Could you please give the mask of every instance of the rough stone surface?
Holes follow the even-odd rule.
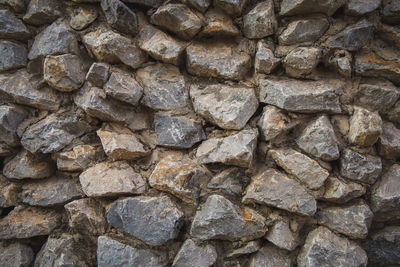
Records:
[[[384,0],[383,3],[383,10],[382,15],[383,15],[382,19],[387,23],[394,24],[398,24],[400,21],[400,2],[397,0]]]
[[[290,222],[287,218],[283,220],[277,220],[269,230],[265,237],[266,239],[278,247],[285,250],[292,251],[299,245],[300,241],[299,235],[297,231],[292,231],[290,224]]]
[[[345,77],[350,78],[352,74],[352,66],[353,58],[351,53],[346,50],[340,49],[332,49],[330,55],[326,57],[325,56],[324,65],[336,71],[341,75]]]
[[[244,36],[251,39],[254,38],[258,39],[273,35],[277,27],[277,22],[275,18],[274,9],[274,1],[265,1],[260,3],[259,3],[248,13],[243,17],[243,30]]]
[[[367,13],[369,13],[373,11],[378,8],[381,4],[382,0],[366,0],[368,1],[360,0],[351,0],[346,4],[345,9],[346,14],[354,16],[361,16]]]
[[[328,0],[319,1],[315,0],[283,0],[280,7],[280,15],[287,16],[297,15],[301,14],[318,13],[323,13],[330,16],[347,1],[343,0],[334,1]]]
[[[2,4],[10,7],[16,12],[24,12],[26,9],[26,2],[23,0],[0,0],[0,4]]]
[[[209,244],[204,246],[200,246],[195,243],[192,239],[187,239],[183,244],[181,248],[176,256],[172,265],[174,267],[182,267],[190,265],[190,266],[207,267],[212,266],[216,261],[218,256],[215,247]]]
[[[0,38],[8,39],[8,38],[21,40],[26,39],[28,39],[31,34],[30,33],[28,29],[21,20],[18,19],[12,12],[7,9],[3,9],[1,10],[0,11]]]
[[[14,147],[19,145],[19,138],[17,134],[17,130],[20,124],[28,117],[28,113],[21,107],[10,105],[0,105],[0,140],[10,146]]]
[[[353,182],[345,181],[335,177],[329,177],[326,181],[325,187],[325,191],[323,197],[323,199],[331,202],[344,203],[350,200],[361,196],[366,193],[366,188],[359,184]]]
[[[104,158],[104,152],[100,146],[86,145],[77,145],[70,151],[58,153],[56,156],[57,160],[57,169],[61,171],[82,171],[88,167],[91,163],[96,162]]]
[[[108,80],[104,86],[104,90],[107,95],[116,99],[120,101],[125,102],[134,106],[138,104],[143,94],[143,88],[139,84],[133,77],[132,75],[124,71],[118,70],[112,72]]]
[[[61,2],[57,0],[31,0],[27,8],[27,11],[23,18],[24,22],[35,25],[39,25],[53,22],[55,20],[60,16],[61,16],[62,12]]]
[[[205,25],[202,30],[199,36],[203,36],[210,37],[212,36],[216,37],[225,36],[235,36],[239,35],[240,31],[239,30],[232,21],[230,17],[224,13],[217,9],[211,9],[205,13]]]
[[[71,18],[69,24],[72,29],[79,31],[84,29],[90,25],[91,23],[95,21],[98,16],[98,13],[95,8],[85,7],[80,7],[75,10],[71,16]]]
[[[382,132],[382,120],[380,116],[376,113],[360,107],[355,107],[354,113],[350,118],[350,125],[348,137],[349,141],[354,144],[360,146],[364,147],[366,146],[370,146],[376,143],[379,137]]]
[[[259,267],[263,266],[268,267],[278,267],[276,266],[288,267],[293,266],[293,260],[287,251],[280,249],[276,247],[271,244],[268,244],[264,246],[251,258],[249,267]]]
[[[234,195],[241,195],[242,192],[244,188],[243,184],[246,179],[245,175],[241,169],[237,168],[228,168],[230,169],[225,169],[225,170],[212,177],[207,186],[208,188],[215,189],[220,189],[225,191],[229,194]]]
[[[250,241],[246,243],[241,247],[235,249],[230,253],[227,256],[227,258],[233,258],[238,257],[244,255],[250,254],[258,251],[261,247],[261,242],[258,240],[254,240],[256,241]]]
[[[88,71],[85,78],[89,82],[93,85],[97,87],[102,87],[108,80],[110,73],[110,68],[108,64],[102,63],[98,63],[94,62],[91,66]]]
[[[321,56],[321,51],[319,48],[311,47],[312,48],[306,47],[300,47],[293,50],[287,55],[283,61],[283,65],[285,69],[287,75],[294,78],[306,78],[315,68],[318,64]]]
[[[201,12],[205,12],[210,5],[211,0],[182,0],[181,2],[186,4],[196,9]]]
[[[378,144],[378,148],[379,154],[380,155],[385,158],[392,159],[396,159],[400,157],[400,129],[396,128],[393,123],[388,122],[384,122],[382,126],[382,132],[379,138]]]
[[[349,51],[356,51],[367,44],[372,41],[374,29],[373,24],[365,20],[363,20],[354,25],[348,27],[336,35],[331,38],[328,42],[328,46],[331,48],[338,48],[345,49]]]
[[[0,261],[4,267],[29,267],[32,262],[34,258],[34,254],[31,248],[23,243],[15,242],[8,245],[4,243],[0,243]]]
[[[304,19],[300,20],[296,20],[288,24],[286,28],[279,37],[279,43],[282,45],[290,45],[299,43],[310,42],[316,41],[318,39],[325,33],[329,26],[329,23],[327,19],[323,17],[315,17],[317,18]]]
[[[267,141],[271,140],[276,137],[284,131],[287,127],[287,123],[289,122],[289,118],[279,109],[270,105],[266,105],[263,109],[262,115],[257,123],[260,133],[261,139]]]
[[[20,186],[7,180],[4,176],[0,175],[0,208],[4,208],[14,206],[17,204],[17,195],[20,189]]]
[[[27,62],[27,49],[23,45],[5,40],[1,40],[0,43],[0,72],[16,69],[26,66]]]
[[[275,57],[274,53],[272,51],[264,42],[260,41],[257,44],[257,51],[255,57],[255,71],[259,73],[268,74],[275,70],[280,63],[281,61],[280,59]]]
[[[113,28],[122,33],[135,35],[138,31],[138,19],[135,13],[127,6],[122,2],[118,0],[101,0],[101,7],[105,15],[108,24]]]
[[[214,3],[215,6],[218,7],[228,14],[232,16],[239,16],[242,12],[247,1],[245,0],[215,0]]]

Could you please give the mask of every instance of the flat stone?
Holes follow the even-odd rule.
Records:
[[[237,206],[222,196],[218,195],[211,195],[196,213],[193,220],[190,231],[190,235],[203,240],[212,239],[218,239],[234,241],[235,240],[241,240],[243,241],[256,239],[264,235],[267,230],[264,217],[252,209],[245,207],[242,208]]]
[[[91,66],[88,71],[86,75],[86,80],[89,82],[94,86],[99,87],[103,87],[103,86],[108,80],[110,73],[110,67],[108,64],[95,62]]]
[[[373,37],[374,29],[374,25],[366,20],[363,20],[353,25],[349,26],[339,33],[328,40],[327,43],[328,47],[333,48],[339,48],[344,49],[350,51],[357,51],[362,47],[370,43]]]
[[[56,156],[57,164],[57,169],[61,171],[82,171],[87,168],[91,164],[104,159],[104,153],[103,149],[99,146],[89,145],[77,145],[70,151],[58,153]]]
[[[216,175],[212,177],[207,186],[208,188],[215,189],[219,189],[223,190],[229,194],[234,195],[241,195],[244,189],[244,183],[246,179],[245,175],[242,169],[238,168],[229,168],[224,170]]]
[[[1,40],[0,43],[0,72],[16,69],[26,66],[27,62],[27,49],[23,45],[13,42],[5,40]]]
[[[316,157],[326,161],[331,161],[336,160],[340,157],[339,149],[336,136],[332,126],[327,116],[323,115],[315,120],[308,124],[296,141],[297,145],[304,151]]]
[[[326,180],[325,187],[325,191],[323,197],[324,200],[332,202],[340,203],[344,203],[352,199],[362,196],[366,193],[366,188],[362,185],[353,182],[345,181],[335,177],[330,177]]]
[[[197,245],[192,239],[187,239],[183,244],[178,253],[175,257],[174,261],[172,265],[174,267],[184,267],[190,265],[190,266],[207,267],[212,266],[216,262],[218,254],[214,246],[210,244],[205,245],[201,246]]]
[[[0,261],[3,267],[27,267],[31,266],[31,264],[34,258],[34,253],[30,247],[22,243],[17,242],[13,242],[13,243],[6,245],[6,243],[0,243]]]
[[[344,86],[343,82],[336,80],[305,81],[293,79],[276,78],[260,78],[258,82],[260,90],[259,97],[260,102],[274,105],[280,108],[295,112],[299,112],[312,113],[324,111],[327,112],[339,113],[341,110],[338,93]]]
[[[24,22],[35,25],[47,24],[52,22],[62,15],[62,6],[60,1],[56,0],[33,0],[30,1],[26,12],[23,18]]]
[[[369,13],[373,11],[378,8],[381,4],[382,0],[366,0],[368,1],[360,0],[351,0],[347,3],[346,4],[345,9],[345,13],[352,16],[361,16],[367,13]]]
[[[29,238],[37,236],[49,235],[54,229],[60,225],[61,221],[62,214],[54,210],[36,207],[17,206],[5,217],[0,220],[0,239],[20,239]]]
[[[194,8],[203,13],[207,10],[210,5],[211,0],[182,0],[181,2],[186,4]]]
[[[370,112],[369,110],[359,107],[354,107],[354,111],[352,116],[350,118],[350,126],[348,136],[348,140],[352,143],[356,145],[364,147],[367,146],[371,146],[376,143],[379,137],[382,132],[382,120],[377,112]]]
[[[140,174],[136,173],[132,167],[127,163],[123,161],[117,161],[115,162],[105,162],[99,163],[87,169],[79,175],[79,179],[83,190],[86,195],[90,197],[107,197],[132,194],[139,194],[143,193],[147,190],[147,186],[145,180]]]
[[[329,21],[324,17],[315,17],[315,18],[296,20],[288,24],[284,31],[279,36],[278,41],[279,39],[279,44],[284,45],[290,45],[307,42],[314,42],[320,38],[326,31],[329,27]]]
[[[203,142],[197,149],[196,157],[200,158],[202,162],[206,164],[213,163],[221,163],[227,165],[231,165],[248,168],[252,164],[257,144],[258,130],[255,128],[247,128],[228,137],[220,138],[211,138]]]
[[[217,37],[222,36],[236,36],[240,34],[239,30],[233,23],[230,17],[224,13],[217,9],[211,9],[205,13],[205,25],[199,35],[200,36],[212,37],[213,36]]]
[[[299,267],[312,266],[342,266],[342,267],[346,266],[350,267],[367,266],[368,259],[365,251],[355,242],[339,236],[335,234],[328,229],[322,226],[320,226],[308,234],[306,241],[297,258],[297,263]]]
[[[211,77],[236,80],[242,80],[249,71],[250,67],[251,59],[248,54],[241,52],[237,52],[232,44],[218,42],[216,43],[193,43],[186,48],[186,66],[189,73],[196,76],[205,77]]]
[[[17,106],[1,105],[0,108],[0,140],[6,144],[13,147],[19,146],[19,138],[17,134],[17,130],[19,125],[28,117],[27,111],[22,108]]]
[[[280,248],[285,250],[292,251],[299,245],[300,241],[299,231],[293,231],[290,223],[289,219],[285,218],[286,219],[278,219],[270,228],[268,232],[265,237],[268,241],[272,243],[276,246]]]
[[[16,206],[17,202],[17,195],[20,190],[20,186],[17,184],[11,182],[4,177],[4,176],[0,175],[0,208],[5,208],[9,207]]]
[[[318,13],[323,13],[329,16],[334,15],[335,11],[346,3],[346,0],[340,0],[336,1],[328,0],[321,1],[313,0],[282,0],[280,8],[280,15],[285,16],[290,16],[303,14]]]
[[[214,2],[214,6],[219,8],[221,9],[228,14],[235,17],[240,15],[242,12],[245,6],[247,1],[245,0],[215,0]]]
[[[287,125],[290,119],[279,109],[274,106],[268,105],[263,108],[263,111],[261,116],[257,123],[260,133],[261,139],[267,141],[271,140],[276,137],[287,129]]]
[[[115,201],[110,207],[107,212],[107,220],[111,225],[144,242],[149,245],[156,246],[161,245],[177,237],[181,226],[181,222],[184,216],[183,212],[179,210],[175,203],[167,196],[163,195],[158,197],[143,196],[127,198]]]
[[[118,0],[101,0],[101,7],[106,18],[108,24],[113,28],[122,33],[134,35],[138,33],[138,19],[135,13],[127,6],[122,2]]]
[[[190,94],[195,112],[200,115],[208,121],[222,128],[227,129],[239,130],[244,128],[249,120],[258,108],[258,101],[253,88],[242,86],[232,86],[216,83],[207,85],[195,84],[190,87]]]
[[[274,34],[274,33],[277,28],[277,21],[275,17],[274,8],[274,1],[265,1],[259,3],[243,17],[243,33],[245,37],[252,39],[257,39],[266,37]]]
[[[259,73],[269,74],[276,69],[276,67],[280,64],[281,60],[278,58],[276,58],[274,54],[270,48],[263,41],[259,41],[257,44],[257,51],[255,57],[255,71]]]
[[[106,94],[107,95],[116,99],[123,102],[136,106],[139,102],[143,94],[143,89],[130,73],[120,70],[114,70],[111,74],[108,80],[103,87]]]
[[[0,38],[9,39],[14,39],[21,40],[28,39],[31,35],[29,31],[22,21],[15,16],[12,12],[7,9],[3,9],[1,10],[0,11]]]
[[[370,184],[374,184],[377,179],[380,175],[382,171],[382,163],[380,158],[374,156],[361,154],[350,149],[343,149],[339,162],[340,172],[341,175],[346,178],[354,181],[359,182]]]
[[[283,65],[285,69],[287,75],[294,78],[305,78],[312,73],[313,70],[315,69],[319,62],[322,54],[322,52],[319,48],[311,47],[298,47],[293,50],[287,55],[283,61]]]
[[[353,57],[351,53],[346,50],[340,49],[334,49],[329,52],[329,54],[324,57],[324,64],[328,67],[339,73],[341,75],[347,78],[351,78],[352,72],[352,65]]]
[[[84,29],[88,27],[91,23],[95,21],[98,16],[98,13],[96,9],[91,7],[86,7],[81,6],[83,7],[79,7],[73,11],[73,12],[70,19],[69,24],[72,29],[79,31]]]
[[[393,123],[389,122],[383,122],[382,129],[382,133],[379,138],[378,144],[378,148],[379,154],[380,155],[385,158],[390,159],[396,159],[400,157],[400,129],[396,128]]]
[[[267,244],[262,247],[258,252],[251,257],[249,266],[252,267],[279,267],[277,266],[284,267],[289,267],[293,266],[293,260],[292,258],[287,251],[280,249],[276,247],[271,244]]]
[[[398,24],[400,21],[400,1],[398,0],[384,0],[383,2],[383,6],[382,19],[384,22],[392,24]]]
[[[21,13],[25,12],[26,8],[26,2],[23,0],[0,0],[0,4],[6,5],[12,8],[15,12],[20,13]]]
[[[260,240],[256,240],[254,241],[250,241],[247,243],[246,243],[241,247],[235,249],[225,257],[229,258],[235,258],[244,255],[250,254],[256,252],[261,248],[261,244]]]
[[[136,78],[142,86],[144,90],[144,95],[142,101],[143,104],[148,107],[155,110],[172,110],[186,107],[189,101],[187,85],[184,76],[182,75],[177,67],[167,64],[162,64],[158,63],[158,64],[148,66],[137,71]]]
[[[306,190],[302,185],[295,180],[276,170],[271,168],[253,177],[251,182],[245,192],[242,202],[246,204],[249,203],[256,203],[270,206],[282,209],[302,215],[311,216],[316,212],[317,204],[315,200]]]

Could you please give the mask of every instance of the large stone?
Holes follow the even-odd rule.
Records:
[[[143,94],[143,89],[133,77],[130,73],[120,70],[114,70],[111,74],[107,82],[104,86],[104,90],[107,95],[123,102],[133,105],[138,105],[139,102]]]
[[[18,19],[12,12],[7,9],[1,9],[0,12],[0,38],[9,39],[28,39],[31,35],[28,29],[21,20]]]
[[[6,243],[0,243],[0,261],[3,267],[27,267],[31,266],[31,264],[34,258],[34,253],[30,247],[22,243],[16,242],[7,245]]]
[[[4,177],[4,176],[0,175],[0,208],[5,208],[15,206],[17,203],[17,195],[20,190],[20,186],[18,184],[14,183],[11,182]]]
[[[235,26],[230,17],[226,14],[217,9],[210,9],[205,15],[205,25],[202,30],[199,36],[213,37],[228,36],[236,36],[240,34],[239,29]]]
[[[334,177],[329,177],[325,184],[325,190],[324,194],[322,198],[327,201],[339,203],[344,203],[352,199],[360,197],[366,193],[366,188],[363,186],[357,183],[342,180],[338,178]]]
[[[344,149],[340,158],[339,164],[340,170],[340,174],[344,177],[351,180],[364,183],[370,184],[374,184],[377,179],[380,175],[382,170],[382,163],[380,158],[374,156],[361,154],[350,149]]]
[[[345,13],[349,15],[356,16],[361,16],[367,13],[369,13],[373,11],[378,8],[381,4],[382,0],[351,0],[347,3],[346,4],[345,9]]]
[[[139,194],[143,193],[148,189],[145,181],[141,175],[135,172],[133,168],[127,163],[123,161],[118,161],[116,162],[105,162],[99,163],[89,168],[79,175],[79,179],[83,190],[86,195],[90,197],[106,197],[131,194]]]
[[[261,248],[261,244],[260,240],[253,240],[255,241],[250,241],[246,243],[244,243],[241,247],[233,249],[226,257],[227,258],[235,258],[244,255],[250,254],[256,252]]]
[[[315,69],[319,62],[322,54],[320,48],[312,47],[299,47],[294,49],[287,55],[283,61],[283,65],[285,69],[287,75],[294,78],[305,78],[312,73],[313,70]]]
[[[323,17],[315,17],[315,18],[296,20],[288,24],[286,28],[278,38],[280,45],[290,45],[307,42],[313,42],[320,38],[326,31],[329,27],[329,23],[327,19]]]
[[[333,49],[328,52],[328,55],[325,55],[323,59],[324,65],[329,68],[337,72],[341,75],[347,78],[350,78],[352,74],[352,65],[353,57],[351,53],[345,50],[341,49]]]
[[[245,175],[242,169],[238,168],[228,168],[219,173],[211,178],[211,179],[207,185],[208,188],[214,189],[218,189],[223,190],[229,194],[234,195],[241,195],[244,188],[244,184],[247,177]]]
[[[317,0],[283,0],[281,4],[280,15],[287,16],[297,15],[301,14],[318,13],[323,13],[329,16],[335,13],[336,10],[346,3],[346,0],[321,0],[323,1]]]
[[[96,9],[91,7],[81,6],[74,10],[74,11],[71,15],[71,17],[69,23],[70,27],[75,30],[79,31],[84,29],[90,25],[98,16],[98,13]]]
[[[369,110],[359,107],[355,107],[353,114],[350,118],[350,126],[348,136],[348,140],[352,143],[356,145],[364,147],[367,146],[371,146],[376,143],[379,137],[382,132],[382,120],[377,112],[370,112]]]
[[[201,246],[196,244],[192,239],[187,239],[183,244],[178,253],[175,257],[174,261],[172,265],[174,267],[184,267],[190,265],[190,266],[207,267],[212,266],[216,262],[217,258],[217,252],[214,246],[210,245],[211,244]]]
[[[17,134],[17,130],[19,125],[27,118],[28,114],[23,108],[17,106],[1,105],[0,108],[0,140],[10,146],[14,147],[19,145],[19,138]]]
[[[383,0],[383,5],[382,20],[387,23],[394,24],[396,24],[400,23],[400,1],[398,0]]]
[[[379,154],[380,155],[385,158],[390,159],[396,159],[400,157],[400,129],[396,128],[393,123],[387,122],[383,122],[382,129],[382,133],[379,138],[378,144],[378,148]]]
[[[332,126],[327,116],[323,115],[315,120],[308,124],[296,141],[297,145],[304,151],[316,157],[326,161],[332,161],[338,159],[340,155],[336,136]]]
[[[268,36],[273,35],[277,27],[277,21],[275,17],[274,8],[274,1],[265,1],[260,3],[259,3],[248,13],[243,17],[243,33],[245,37],[252,39],[256,39],[263,38]]]
[[[255,151],[257,144],[258,131],[254,128],[245,128],[245,129],[230,136],[218,138],[211,138],[203,142],[197,149],[196,157],[201,158],[202,163],[208,164],[211,163],[221,163],[227,165],[233,165],[241,167],[250,167],[253,161]]]
[[[138,31],[138,19],[135,13],[127,6],[122,2],[118,0],[101,0],[101,6],[106,18],[107,22],[110,26],[118,31],[126,34],[135,35]]]
[[[311,113],[323,111],[337,113],[341,111],[338,92],[344,87],[344,83],[338,80],[303,81],[294,79],[270,78],[259,78],[258,82],[260,90],[259,97],[260,102],[274,105],[280,108],[295,112],[302,112]]]
[[[196,213],[193,220],[190,230],[190,235],[203,240],[212,239],[218,239],[234,241],[235,240],[241,240],[243,241],[256,239],[262,236],[266,233],[267,229],[265,222],[265,218],[255,211],[246,207],[241,208],[235,205],[227,199],[219,195],[211,195]]]
[[[193,43],[186,48],[186,64],[187,70],[190,74],[203,77],[211,77],[236,80],[240,80],[244,78],[249,71],[250,67],[251,59],[249,55],[243,52],[236,52],[235,47],[230,44],[220,42],[214,43]]]
[[[282,218],[277,220],[270,228],[265,237],[269,241],[278,247],[289,251],[293,251],[300,243],[300,239],[299,232],[291,226],[290,220],[286,218]]]
[[[13,42],[5,40],[1,40],[0,43],[0,72],[16,69],[26,66],[27,62],[27,49],[23,45]]]
[[[257,44],[257,51],[255,57],[255,65],[254,67],[256,72],[260,73],[269,74],[280,64],[281,60],[278,58],[276,58],[272,50],[263,41],[259,41]]]
[[[227,129],[239,130],[244,128],[247,122],[252,116],[257,109],[258,105],[258,101],[254,92],[254,89],[246,86],[232,86],[221,84],[211,84],[207,85],[195,84],[190,87],[190,94],[195,112],[202,116],[208,121],[222,128]]]
[[[26,14],[24,15],[23,19],[26,23],[35,25],[39,25],[53,22],[55,20],[62,15],[62,8],[60,0],[31,0],[29,3]]]
[[[268,244],[264,246],[255,254],[254,254],[250,260],[249,266],[252,267],[289,267],[293,266],[293,260],[292,258],[287,251],[278,248],[271,244]]]
[[[297,258],[297,263],[299,267],[311,267],[324,266],[339,267],[337,266],[346,267],[356,267],[367,266],[368,259],[365,251],[355,242],[339,236],[335,234],[325,227],[320,226],[308,234],[306,241]]]
[[[56,156],[57,164],[57,169],[61,171],[82,171],[88,167],[91,164],[100,160],[104,159],[104,152],[101,146],[96,145],[77,145],[70,151],[58,153]]]
[[[242,202],[247,203],[256,203],[270,206],[282,209],[302,215],[311,216],[316,212],[317,204],[315,200],[299,182],[274,169],[271,168],[253,177],[251,182],[245,192]]]
[[[178,236],[184,214],[168,196],[162,195],[164,196],[153,197],[147,196],[131,197],[115,201],[109,208],[107,212],[107,220],[111,225],[144,242],[149,245],[156,246],[161,245],[169,241],[174,239]]]
[[[13,239],[17,238],[20,239],[29,238],[37,236],[49,235],[54,229],[60,225],[61,221],[62,214],[54,210],[36,207],[17,206],[5,217],[0,220],[0,239]]]
[[[226,12],[228,14],[235,17],[240,15],[242,12],[246,4],[247,0],[214,0],[214,5],[219,8]]]
[[[263,108],[262,114],[257,123],[260,133],[262,140],[268,141],[276,137],[287,129],[287,125],[290,119],[280,110],[274,106],[268,105]]]
[[[110,67],[108,64],[104,63],[100,63],[94,62],[89,69],[86,75],[86,80],[92,84],[94,86],[99,87],[103,87],[104,84],[108,81],[110,73]]]
[[[362,47],[370,43],[373,37],[374,29],[374,25],[366,20],[363,20],[359,22],[346,28],[342,31],[328,40],[327,43],[328,47],[333,48],[337,48],[344,49],[350,51],[357,51]]]

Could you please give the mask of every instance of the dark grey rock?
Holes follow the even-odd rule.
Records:
[[[19,145],[19,138],[17,134],[17,130],[19,125],[28,117],[27,111],[20,107],[16,106],[2,105],[0,108],[0,140],[10,146],[14,147]]]
[[[135,13],[127,6],[122,2],[118,0],[101,0],[101,6],[106,18],[108,24],[113,28],[122,33],[134,35],[138,33],[138,19]]]
[[[381,0],[351,0],[347,3],[346,4],[345,9],[345,13],[352,16],[361,16],[367,13],[369,13],[373,11],[378,8],[381,4]]]
[[[284,249],[289,251],[293,251],[300,243],[300,239],[299,232],[291,227],[291,223],[288,218],[283,218],[277,220],[270,228],[265,237],[269,241],[279,248]]]
[[[0,4],[6,5],[12,8],[15,12],[20,13],[21,13],[25,12],[26,8],[26,4],[25,0],[0,0]]]
[[[174,261],[172,265],[174,267],[184,267],[190,265],[190,266],[207,267],[212,266],[216,262],[217,258],[217,252],[214,246],[210,245],[211,244],[201,246],[197,245],[192,239],[187,239],[183,244],[178,253],[175,257]]]
[[[325,190],[324,194],[322,198],[327,201],[339,203],[344,203],[350,200],[361,196],[366,193],[366,187],[360,184],[352,182],[342,180],[338,178],[334,177],[329,177],[326,181],[325,186]]]
[[[329,23],[327,19],[323,17],[315,17],[315,18],[296,20],[288,24],[286,28],[278,38],[280,45],[289,45],[307,42],[313,42],[320,38],[326,31],[329,27]]]
[[[228,14],[235,17],[240,15],[242,12],[247,1],[245,0],[214,0],[214,6],[215,6],[221,9],[227,13]]]
[[[34,258],[34,253],[30,247],[22,243],[17,242],[13,242],[13,243],[6,245],[6,243],[0,243],[0,261],[3,267],[27,267],[31,266],[31,264]]]
[[[111,74],[108,80],[104,86],[104,90],[107,95],[116,99],[123,102],[136,106],[139,102],[143,94],[143,89],[130,73],[120,70],[114,70]]]
[[[207,186],[208,188],[215,189],[220,189],[225,191],[229,194],[234,195],[241,195],[244,188],[243,184],[246,179],[247,181],[247,178],[244,173],[242,169],[236,168],[229,168],[225,170],[212,177]]]
[[[281,60],[278,58],[276,58],[273,52],[263,41],[259,41],[257,44],[257,51],[255,57],[255,71],[259,73],[269,74],[280,64]]]
[[[321,1],[315,0],[283,0],[281,3],[280,15],[287,16],[297,15],[302,14],[319,13],[323,13],[329,16],[336,12],[335,11],[346,3],[346,0],[325,0]]]
[[[23,19],[26,23],[35,25],[39,25],[53,22],[55,20],[62,15],[62,3],[58,0],[31,0],[29,3],[26,14],[24,15]]]
[[[1,9],[0,12],[0,38],[9,39],[14,39],[21,40],[28,39],[31,35],[29,31],[22,21],[15,16],[12,12],[7,9]]]
[[[378,144],[378,148],[379,154],[380,155],[385,158],[390,159],[396,159],[400,157],[400,129],[396,128],[393,123],[388,122],[384,122],[382,126],[382,133],[379,138]]]
[[[107,81],[109,77],[109,71],[110,67],[108,64],[95,62],[91,66],[88,71],[86,75],[86,80],[92,84],[94,86],[98,87],[102,87]]]
[[[382,16],[383,14],[382,20],[387,23],[392,24],[398,24],[400,21],[400,0],[383,0],[383,9]]]
[[[278,248],[271,244],[268,244],[264,246],[255,254],[254,254],[250,260],[250,267],[289,267],[293,266],[293,260],[292,258],[287,251]]]
[[[394,266],[400,262],[400,226],[388,226],[376,232],[371,234],[365,242],[363,246],[367,253],[370,264],[374,264],[374,266],[389,266],[393,264]]]
[[[182,0],[181,2],[186,4],[198,10],[199,11],[204,13],[210,5],[211,0]]]
[[[274,34],[274,33],[277,28],[277,22],[275,18],[274,7],[274,1],[265,1],[259,3],[248,13],[243,17],[243,33],[245,37],[252,39],[257,39],[266,37]]]
[[[16,69],[26,66],[27,62],[27,49],[23,45],[12,42],[5,40],[1,40],[0,43],[0,72]]]
[[[75,30],[79,31],[84,29],[88,27],[91,23],[95,21],[98,16],[97,8],[85,6],[80,6],[75,9],[71,15],[71,17],[69,23],[70,27]]]

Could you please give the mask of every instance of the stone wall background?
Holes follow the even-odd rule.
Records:
[[[389,266],[399,266],[400,258],[400,166],[397,162],[400,155],[400,0],[276,0],[272,1],[232,0],[185,0],[181,2],[157,0],[0,0],[0,159],[2,171],[0,178],[0,266],[341,266]]]

